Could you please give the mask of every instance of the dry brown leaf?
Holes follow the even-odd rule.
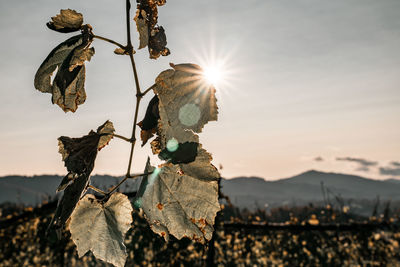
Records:
[[[84,25],[82,28],[82,34],[72,37],[53,49],[41,65],[36,73],[34,82],[35,86],[39,91],[52,94],[52,103],[60,106],[64,112],[70,111],[75,112],[79,105],[85,102],[86,98],[86,95],[84,87],[85,77],[85,71],[84,60],[89,59],[94,53],[94,49],[88,49],[93,39],[92,29],[90,25]],[[51,78],[57,69],[53,82],[51,82]]]
[[[66,9],[65,10],[61,9],[59,14],[51,18],[53,20],[49,22],[48,21],[47,25],[49,28],[56,31],[65,33],[72,32],[80,30],[83,23],[83,16],[82,14],[75,11],[76,10]]]
[[[149,53],[151,59],[157,59],[160,55],[165,56],[170,55],[170,50],[166,47],[167,43],[167,39],[163,27],[157,25],[158,19],[158,6],[161,6],[165,4],[165,0],[156,1],[152,0],[142,0],[138,2],[136,15],[134,19],[136,23],[137,29],[139,33],[139,42],[140,40],[139,49],[148,46]]]
[[[120,193],[113,193],[106,203],[96,200],[95,196],[88,194],[83,197],[79,202],[72,215],[69,227],[71,233],[71,237],[77,247],[79,257],[84,256],[90,249],[96,258],[111,263],[116,266],[123,267],[127,258],[126,248],[123,242],[126,232],[130,229],[132,221],[132,206],[127,196]]]
[[[215,181],[219,179],[220,175],[216,167],[211,164],[212,158],[211,154],[204,149],[199,145],[197,155],[195,161],[189,163],[183,164],[179,164],[180,167],[183,173],[190,176],[193,176],[201,180],[208,181]]]
[[[118,49],[117,47],[114,51],[115,54],[120,55],[129,55],[129,52],[126,50],[118,47]],[[132,51],[134,55],[136,52],[135,50]]]
[[[138,125],[141,129],[141,133],[140,134],[142,142],[142,146],[144,146],[149,139],[156,133],[159,116],[159,111],[158,107],[159,101],[157,95],[155,95],[150,101],[146,110],[146,113],[142,121],[139,122]]]
[[[98,150],[107,144],[112,137],[112,135],[108,135],[108,133],[113,133],[114,129],[110,121],[107,121],[99,127],[96,132],[92,131],[89,134],[79,138],[72,138],[64,136],[59,138],[59,152],[62,156],[62,158],[69,173],[65,176],[57,189],[57,191],[65,190],[63,195],[58,205],[53,219],[49,226],[57,229],[61,229],[70,216],[81,196],[84,194],[89,183],[89,178],[93,169]]]
[[[147,46],[148,45],[149,37],[149,30],[147,20],[146,10],[137,10],[136,15],[134,19],[136,23],[138,34],[139,32],[139,42],[140,40],[139,47],[137,48],[141,49]]]
[[[95,51],[93,47],[89,48],[79,48],[74,50],[71,61],[70,60],[69,70],[70,72],[74,70],[77,66],[81,66],[84,65],[85,61],[90,61],[92,56],[95,54]]]
[[[113,137],[113,135],[115,131],[113,124],[111,121],[107,120],[106,122],[97,129],[97,133],[101,135],[98,144],[98,150],[100,150],[108,144]]]
[[[80,46],[83,42],[83,35],[78,35],[73,37],[72,37],[62,43],[52,50],[45,60],[43,62],[36,73],[34,83],[36,89],[42,92],[47,93],[52,93],[53,90],[51,81],[51,77],[56,69],[59,69],[63,63],[70,54],[76,47]]]
[[[148,163],[146,171],[152,173],[144,178],[139,190],[135,205],[142,208],[150,225],[152,230],[162,236],[168,241],[170,233],[178,239],[185,237],[192,239],[198,242],[204,243],[212,238],[214,220],[217,212],[221,209],[218,200],[218,183],[219,175],[213,180],[199,179],[194,172],[190,175],[183,173],[179,165],[165,164],[160,169],[156,169]]]

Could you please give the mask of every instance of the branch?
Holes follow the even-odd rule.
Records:
[[[121,139],[130,143],[132,143],[132,140],[131,139],[117,134],[113,134],[114,137]]]
[[[100,193],[104,195],[107,195],[107,193],[103,191],[102,190],[95,187],[91,185],[88,186],[88,187],[95,191]]]
[[[158,85],[154,84],[151,86],[143,92],[141,94],[142,97],[147,94],[147,93],[153,89]]]
[[[93,38],[95,38],[108,42],[120,47],[121,48],[125,50],[126,48],[126,47],[119,43],[115,41],[101,36],[95,35],[93,35]]]
[[[142,94],[140,88],[138,76],[136,67],[133,55],[133,49],[131,41],[130,24],[130,9],[131,7],[130,0],[126,0],[126,12],[127,34],[127,48],[129,55],[132,67],[136,88],[136,105],[133,124],[131,139],[131,147],[128,166],[127,170],[126,177],[129,177],[130,175],[132,165],[132,161],[134,149],[136,143],[136,139],[135,134],[139,108],[140,102],[142,98]]]
[[[104,194],[108,195],[112,194],[117,188],[118,190],[118,187],[122,185],[126,180],[131,178],[132,179],[153,173],[154,172],[149,172],[147,173],[139,174],[131,176],[125,176],[123,180],[122,180],[108,192]]]

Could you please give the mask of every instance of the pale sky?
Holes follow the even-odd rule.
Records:
[[[165,6],[159,8],[159,24],[165,28],[171,55],[157,60],[149,60],[147,49],[139,50],[135,56],[141,87],[145,89],[153,84],[157,75],[169,67],[169,62],[202,64],[210,60],[225,61],[226,81],[218,86],[219,121],[207,124],[199,138],[203,147],[213,154],[215,165],[223,164],[223,177],[256,176],[271,179],[288,177],[310,169],[349,173],[380,179],[400,176],[400,1],[396,0],[324,0],[219,0],[211,1],[169,0]],[[124,1],[89,0],[85,1],[37,0],[4,1],[0,0],[0,31],[2,43],[0,47],[0,115],[0,175],[66,174],[56,140],[60,136],[80,137],[109,119],[113,122],[118,134],[130,136],[134,106],[134,83],[128,57],[113,55],[114,46],[99,40],[92,42],[97,54],[86,65],[86,85],[87,101],[74,113],[65,113],[57,106],[51,104],[51,95],[39,92],[32,86],[35,72],[50,51],[61,42],[74,35],[58,33],[48,29],[44,24],[61,9],[72,8],[84,14],[84,22],[93,25],[94,33],[124,43],[126,39]],[[126,173],[130,144],[114,138],[109,145],[99,153],[93,173],[119,175]],[[147,144],[142,150],[137,145],[133,165],[134,172],[142,172],[147,156],[152,152]],[[142,101],[139,118],[142,118],[151,94]],[[134,46],[138,46],[138,35],[132,22]]]

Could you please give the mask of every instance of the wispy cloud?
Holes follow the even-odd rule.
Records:
[[[370,170],[370,166],[371,167],[379,165],[377,161],[372,161],[365,159],[361,158],[347,157],[337,157],[336,160],[339,161],[344,161],[353,162],[357,164],[358,164],[358,169],[357,167],[356,171],[362,171],[367,172]]]
[[[320,162],[325,160],[320,156],[316,157],[315,156],[314,161]]]
[[[381,175],[400,176],[400,162],[392,161],[389,165],[389,166],[385,167],[381,167],[380,166],[379,171]]]

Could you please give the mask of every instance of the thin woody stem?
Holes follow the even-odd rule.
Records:
[[[130,143],[133,141],[131,139],[117,134],[113,134],[114,137],[121,139]]]
[[[88,187],[95,191],[100,193],[104,195],[107,195],[107,193],[103,191],[102,190],[95,187],[91,185],[88,186]]]
[[[113,193],[113,192],[119,188],[119,186],[120,186],[128,179],[132,179],[140,177],[146,175],[153,173],[154,172],[149,172],[147,173],[139,174],[131,176],[125,176],[123,180],[122,180],[108,192],[104,194],[109,195]]]
[[[144,96],[145,95],[150,91],[156,87],[156,84],[154,84],[141,93],[141,96]]]
[[[140,102],[142,98],[142,94],[140,88],[137,70],[136,67],[133,55],[133,49],[131,41],[130,24],[130,9],[131,7],[130,0],[126,0],[126,12],[127,34],[127,47],[126,47],[129,54],[136,86],[136,105],[133,124],[131,139],[131,146],[128,166],[127,170],[126,177],[130,177],[131,175],[130,174],[132,165],[132,161],[134,149],[136,142],[136,137],[135,137],[137,121]]]
[[[113,40],[109,39],[108,38],[96,35],[93,35],[93,38],[95,38],[108,42],[120,47],[121,48],[125,50],[126,47],[119,43]]]

